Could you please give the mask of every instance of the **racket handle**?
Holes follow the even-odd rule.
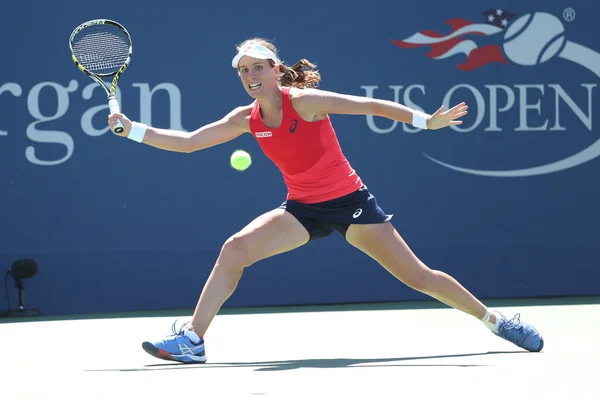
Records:
[[[108,102],[111,114],[120,113],[120,109],[118,101],[116,97],[117,96],[110,96]],[[113,129],[114,132],[119,134],[122,133],[124,128],[120,120],[118,120],[117,123]]]

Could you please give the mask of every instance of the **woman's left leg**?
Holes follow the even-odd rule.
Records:
[[[543,348],[544,342],[542,337],[534,327],[520,321],[519,315],[510,320],[506,320],[501,314],[488,311],[487,307],[452,277],[446,273],[428,268],[412,251],[394,228],[390,222],[371,224],[356,224],[350,225],[346,233],[346,238],[348,242],[368,255],[378,262],[388,271],[398,279],[410,287],[428,295],[454,308],[469,314],[479,319],[497,335],[529,351],[539,351]]]
[[[387,270],[398,279],[413,289],[431,296],[447,305],[467,313],[481,320],[485,316],[487,308],[465,288],[451,276],[443,272],[430,269],[415,255],[389,221],[381,224],[351,225],[346,234],[347,241],[377,261]]]

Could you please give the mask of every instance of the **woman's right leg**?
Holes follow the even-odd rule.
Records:
[[[205,334],[211,322],[223,304],[232,294],[236,288],[245,268],[262,259],[298,248],[309,241],[309,233],[294,216],[282,209],[276,209],[259,216],[239,232],[228,239],[224,244],[217,260],[200,296],[191,321],[191,329],[201,337]]]
[[[213,319],[223,304],[233,293],[241,277],[244,268],[262,259],[297,248],[309,241],[309,234],[302,224],[288,212],[282,209],[275,209],[258,217],[239,232],[228,239],[223,246],[213,269],[203,289],[190,323],[178,328],[173,324],[173,334],[155,342],[143,342],[142,346],[145,351],[158,358],[189,363],[206,362],[203,337]]]

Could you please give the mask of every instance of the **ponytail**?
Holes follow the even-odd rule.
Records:
[[[291,67],[289,67],[283,64],[280,64],[280,68],[279,83],[283,86],[287,86],[299,88],[316,88],[318,85],[321,79],[319,72],[315,70],[316,65],[305,59],[302,59]]]

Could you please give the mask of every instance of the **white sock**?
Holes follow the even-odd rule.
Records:
[[[494,311],[490,311],[486,309],[486,313],[482,319],[481,320],[489,329],[497,333],[498,333],[499,326],[502,318],[500,314]],[[491,313],[495,316],[496,321],[495,323],[491,323],[490,318]]]
[[[186,330],[185,334],[192,342],[192,343],[196,344],[200,343],[201,339],[193,330]]]

